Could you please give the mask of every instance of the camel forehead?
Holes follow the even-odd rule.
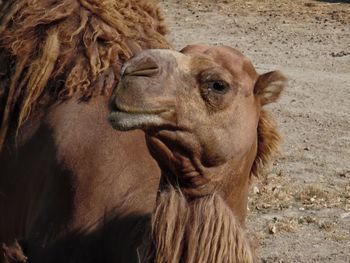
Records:
[[[216,65],[221,67],[230,72],[233,76],[240,77],[245,77],[242,75],[246,75],[250,78],[255,81],[257,79],[258,75],[255,69],[250,61],[239,51],[231,47],[225,46],[212,46],[202,50],[204,51],[199,53],[196,49],[194,52],[186,52],[187,55],[191,55],[193,59],[192,64],[192,70],[196,67],[204,69],[205,68],[209,68]]]

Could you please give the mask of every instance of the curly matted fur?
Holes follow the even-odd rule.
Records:
[[[185,197],[180,190],[170,186],[167,190],[163,191],[159,194],[157,202],[158,204],[152,218],[152,230],[149,243],[145,245],[145,253],[142,262],[171,263],[185,262],[190,263],[202,262],[215,263],[220,262],[225,263],[251,263],[255,262],[254,254],[249,242],[245,235],[244,231],[234,216],[232,211],[218,194],[214,194],[189,201]]]
[[[15,122],[15,130],[21,125],[38,105],[45,103],[40,99],[44,97],[52,102],[72,97],[75,93],[82,99],[88,100],[93,95],[108,94],[118,79],[120,67],[124,60],[133,55],[134,51],[149,48],[169,48],[170,46],[164,37],[166,30],[159,8],[152,1],[144,0],[65,0],[61,1],[49,0],[10,0],[0,4],[0,59],[2,66],[0,66],[0,120],[1,124],[0,133],[0,149],[4,142],[10,123]]]

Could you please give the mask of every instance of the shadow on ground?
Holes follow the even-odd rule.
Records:
[[[345,3],[350,4],[350,0],[317,0],[315,1],[321,2],[336,3]]]

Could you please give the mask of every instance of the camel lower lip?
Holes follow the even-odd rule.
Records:
[[[164,124],[164,120],[158,115],[157,114],[143,113],[132,113],[116,111],[117,112],[113,112],[109,115],[108,119],[113,128],[122,131],[126,131],[136,129],[145,129],[149,127],[153,127],[158,126]]]

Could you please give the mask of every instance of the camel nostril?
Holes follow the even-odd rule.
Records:
[[[151,58],[149,57],[145,57],[138,60],[130,60],[125,66],[122,71],[122,75],[125,76],[145,76],[145,77],[154,75],[158,73],[159,72],[159,68],[158,64]]]

